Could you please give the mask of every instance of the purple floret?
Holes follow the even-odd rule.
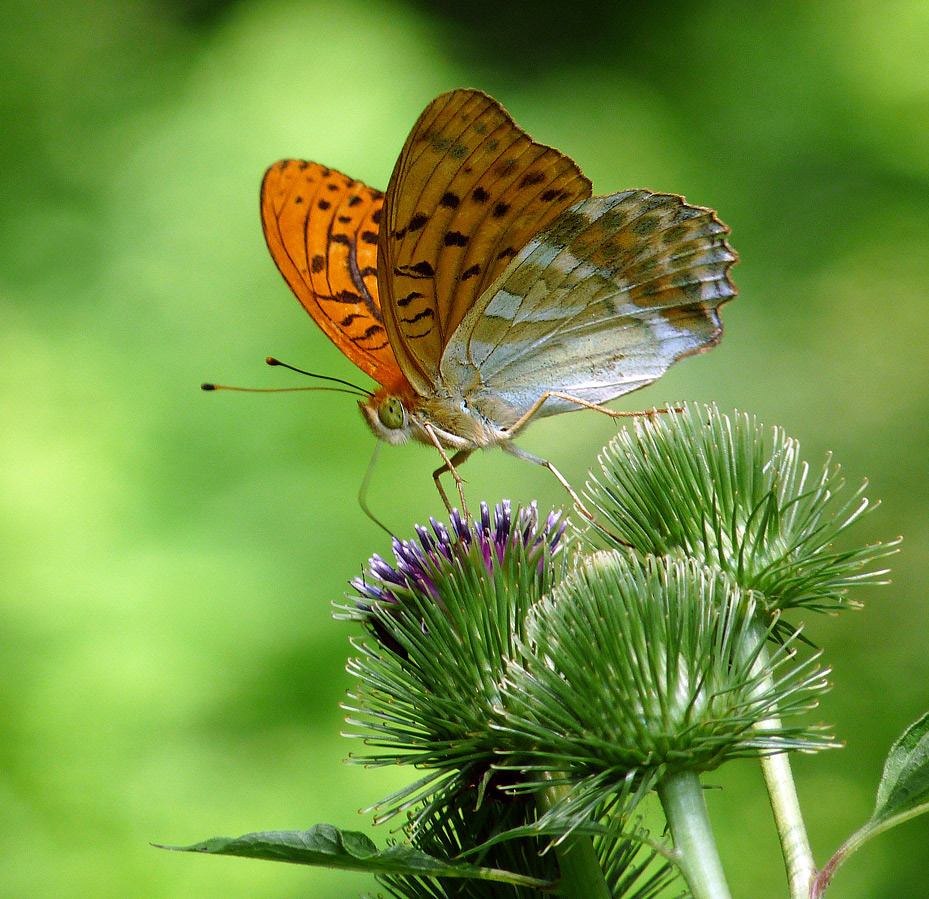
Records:
[[[470,523],[455,510],[450,514],[450,528],[443,523],[430,518],[431,532],[420,524],[415,527],[418,539],[403,541],[394,538],[392,546],[395,561],[393,566],[378,555],[371,556],[367,573],[351,582],[361,597],[387,602],[397,602],[393,588],[407,589],[439,599],[435,578],[446,564],[467,557],[476,541],[488,572],[504,562],[508,550],[519,545],[530,552],[530,557],[538,552],[540,567],[544,561],[543,547],[547,545],[552,553],[557,549],[567,525],[561,521],[561,511],[552,511],[540,529],[536,502],[518,510],[514,523],[510,502],[505,500],[495,506],[492,515],[488,503],[481,503],[480,518]]]

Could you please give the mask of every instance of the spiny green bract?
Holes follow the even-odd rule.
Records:
[[[865,483],[843,502],[836,498],[844,483],[829,456],[818,471],[800,459],[798,443],[775,426],[767,441],[764,427],[747,414],[722,415],[715,406],[690,405],[677,413],[636,419],[634,430],[622,430],[599,455],[601,470],[591,475],[586,489],[600,524],[589,532],[589,542],[599,546],[632,546],[641,554],[690,556],[730,574],[740,586],[757,591],[760,609],[773,621],[777,612],[796,607],[828,612],[856,604],[846,597],[848,586],[880,582],[887,570],[872,570],[873,561],[894,551],[898,541],[841,551],[832,542],[872,507],[864,495]],[[778,634],[788,629],[781,623]]]
[[[645,790],[671,772],[709,770],[732,758],[793,749],[816,749],[830,744],[816,729],[781,724],[777,728],[754,730],[754,726],[775,712],[783,718],[811,709],[826,686],[824,674],[811,666],[815,660],[800,663],[785,645],[769,657],[765,643],[770,632],[755,623],[755,595],[738,587],[729,576],[690,560],[668,557],[639,559],[627,550],[598,551],[581,562],[552,593],[532,608],[520,649],[521,661],[508,667],[504,701],[513,745],[522,743],[527,757],[539,769],[563,772],[583,794],[585,778],[599,790],[629,791],[631,784]]]

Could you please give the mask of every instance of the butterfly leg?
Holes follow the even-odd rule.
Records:
[[[609,409],[604,406],[590,402],[581,398],[557,391],[547,391],[508,429],[508,433],[516,434],[523,426],[529,422],[547,400],[551,398],[559,398],[602,413],[614,418],[629,417],[651,416],[668,411],[683,411],[679,409],[652,410],[636,411],[614,410]]]
[[[607,534],[618,544],[626,546],[632,545],[607,529],[601,524],[597,522],[594,516],[586,507],[569,483],[553,464],[522,449],[511,443],[508,442],[501,444],[503,450],[516,458],[546,467],[553,474],[567,491],[574,503],[575,508],[593,525]]]
[[[501,443],[503,450],[516,458],[542,466],[550,471],[567,491],[579,512],[590,521],[594,522],[594,517],[585,506],[568,481],[552,463],[534,455],[509,442]]]
[[[457,474],[457,469],[471,454],[472,450],[460,450],[440,467],[433,472],[433,478],[439,493],[448,511],[451,512],[451,506],[440,480],[440,476],[446,472],[450,472],[456,480],[461,498],[463,509],[463,514],[467,520],[469,514],[462,491],[463,480]]]
[[[469,516],[464,491],[464,482],[458,473],[456,466],[462,464],[474,451],[470,449],[463,449],[456,452],[452,458],[448,456],[433,428],[426,422],[424,428],[443,459],[444,464],[433,472],[433,478],[439,493],[448,512],[452,513],[452,507],[440,481],[440,476],[447,472],[451,473],[455,481],[461,502],[462,514],[467,521]]]

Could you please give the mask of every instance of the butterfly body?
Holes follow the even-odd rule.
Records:
[[[385,195],[321,165],[288,159],[270,168],[262,185],[262,218],[267,242],[279,269],[306,309],[341,350],[381,386],[360,406],[375,435],[395,445],[411,439],[438,447],[449,470],[448,449],[463,457],[475,449],[499,446],[515,452],[509,441],[532,419],[604,403],[654,381],[676,360],[715,346],[723,332],[717,307],[736,294],[727,270],[738,258],[725,240],[728,230],[710,209],[688,205],[679,196],[635,190],[593,197],[590,183],[567,156],[531,140],[493,99],[474,90],[456,90],[438,97],[424,110],[402,150]]]

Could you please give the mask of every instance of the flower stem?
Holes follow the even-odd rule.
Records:
[[[788,757],[786,753],[762,757],[761,765],[787,870],[791,899],[809,899],[811,882],[817,872],[803,819]],[[763,729],[764,725],[780,726],[779,719],[768,719],[758,725],[757,729]]]
[[[662,804],[678,857],[678,862],[694,899],[731,899],[731,895],[722,867],[709,821],[701,781],[695,772],[684,771],[666,777],[657,787],[657,792]]]
[[[811,885],[817,871],[801,810],[789,759],[786,752],[762,757],[760,762],[768,793],[788,877],[790,899],[809,899]],[[781,719],[775,716],[763,720],[754,725],[757,731],[780,730],[782,726]],[[756,661],[756,668],[768,664],[768,651],[763,646]],[[756,638],[764,640],[764,630],[756,623],[754,627]],[[763,691],[769,689],[771,683],[769,678],[759,687]]]
[[[590,836],[575,835],[555,845],[555,850],[560,872],[559,890],[560,894],[575,899],[611,899],[611,894],[606,882]],[[552,786],[539,794],[539,806],[543,812],[548,811],[568,791],[566,786]]]

